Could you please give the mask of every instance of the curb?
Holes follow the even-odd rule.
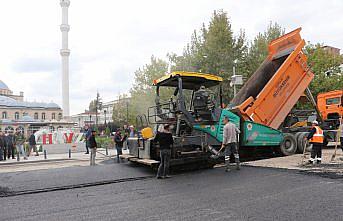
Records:
[[[68,161],[78,161],[76,160],[80,161],[77,159],[72,159],[67,158],[63,159],[47,159],[43,160],[29,161],[23,161],[25,160],[20,161],[5,163],[0,163],[0,166],[4,165],[8,166],[9,165],[14,165],[25,164],[36,163],[47,162],[51,162]]]
[[[70,161],[89,161],[89,158],[82,159],[78,158],[62,158],[58,159],[46,159],[31,161],[26,161],[24,160],[12,162],[0,163],[0,166],[5,165],[3,166],[19,165],[28,164],[32,164],[48,162],[53,162]],[[100,157],[97,157],[97,159],[106,159],[106,157],[104,156]],[[117,155],[108,155],[108,158],[114,157]]]

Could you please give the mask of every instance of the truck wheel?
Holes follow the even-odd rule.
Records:
[[[308,134],[308,132],[301,132],[297,138],[298,150],[300,153],[304,153],[303,152],[306,144],[306,151],[311,151],[311,145],[307,142],[304,141],[304,139]]]
[[[297,142],[294,135],[293,134],[285,133],[284,135],[284,139],[281,145],[280,146],[281,153],[286,156],[293,155],[297,150]]]

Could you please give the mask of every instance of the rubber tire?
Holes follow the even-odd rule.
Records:
[[[301,132],[297,138],[298,150],[299,153],[303,153],[305,144],[304,137],[306,137],[308,134],[308,132]],[[306,149],[308,152],[311,151],[311,145],[309,145],[309,143],[307,143],[308,145],[307,144]]]
[[[297,142],[294,135],[289,133],[285,133],[284,135],[284,139],[280,146],[280,150],[283,155],[286,156],[292,155],[296,153],[297,149]]]

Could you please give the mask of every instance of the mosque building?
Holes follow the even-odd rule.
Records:
[[[16,130],[21,130],[26,133],[38,130],[43,127],[48,128],[53,131],[59,128],[69,128],[73,126],[71,123],[64,120],[62,115],[63,111],[60,106],[55,103],[30,102],[24,101],[24,93],[20,91],[19,95],[15,95],[4,82],[0,80],[0,131],[7,132],[12,132]]]

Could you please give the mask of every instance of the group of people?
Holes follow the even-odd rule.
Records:
[[[0,161],[5,161],[11,159],[11,158],[16,160],[15,155],[21,156],[25,160],[30,156],[32,151],[35,151],[37,156],[39,155],[38,150],[36,146],[36,140],[33,132],[29,136],[25,137],[23,132],[21,130],[17,130],[15,133],[11,132],[7,132],[5,133],[0,131]],[[28,151],[26,153],[24,146],[25,143],[28,143],[29,145]]]
[[[129,126],[124,125],[124,134],[122,134],[122,129],[118,128],[114,135],[113,140],[114,141],[117,153],[117,163],[121,163],[120,155],[122,155],[122,150],[126,148],[128,148],[127,139],[129,137],[134,137],[135,135],[134,127],[133,126],[127,127]],[[84,134],[86,146],[86,150],[85,154],[89,154],[90,152],[90,165],[93,166],[95,165],[95,159],[97,146],[98,146],[95,138],[96,136],[96,131],[91,129],[86,125],[84,129]]]

